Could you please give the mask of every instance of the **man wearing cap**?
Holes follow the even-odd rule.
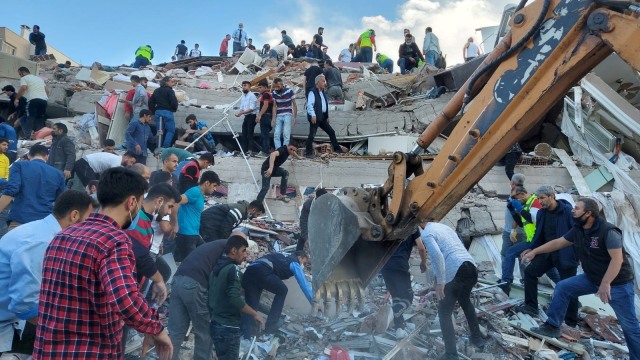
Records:
[[[311,44],[311,49],[313,53],[314,58],[319,59],[323,59],[322,47],[323,48],[329,48],[323,42],[323,33],[324,29],[323,27],[319,27],[318,29],[318,33],[313,36],[313,40]]]
[[[361,62],[370,63],[373,61],[373,51],[377,51],[375,40],[375,32],[373,29],[369,29],[360,35],[357,41],[356,46],[360,48],[360,56]]]

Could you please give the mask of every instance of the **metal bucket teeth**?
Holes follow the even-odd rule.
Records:
[[[315,296],[315,305],[311,313],[315,316],[323,315],[330,318],[343,317],[351,316],[354,310],[362,311],[364,307],[365,290],[362,286],[360,279],[350,279],[334,282],[327,282],[321,286]]]

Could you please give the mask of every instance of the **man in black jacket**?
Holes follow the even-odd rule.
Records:
[[[264,206],[259,202],[255,200],[250,203],[243,200],[233,204],[219,204],[211,207],[202,212],[200,226],[200,234],[204,241],[208,242],[220,239],[224,239],[230,236],[233,229],[239,225],[243,221],[261,216],[265,211]]]
[[[399,50],[399,55],[398,64],[403,75],[407,72],[414,68],[418,66],[418,60],[420,59],[424,62],[425,60],[423,55],[419,49],[417,44],[413,40],[413,36],[410,34],[405,34],[405,42],[400,45]]]
[[[29,42],[35,46],[35,51],[34,55],[38,56],[39,55],[46,55],[47,49],[45,38],[45,34],[40,31],[40,27],[37,25],[33,25],[33,32],[29,36]]]
[[[270,182],[272,177],[281,177],[280,190],[281,194],[276,198],[287,203],[291,200],[286,195],[287,184],[289,172],[281,167],[290,155],[298,157],[297,148],[292,145],[282,146],[271,153],[267,159],[263,163],[261,167],[262,182],[262,186],[256,200],[258,203],[262,204],[270,187]]]
[[[310,126],[308,138],[306,144],[306,158],[313,158],[313,143],[318,127],[325,131],[329,137],[335,153],[342,153],[342,151],[336,137],[335,132],[329,123],[329,110],[327,98],[324,91],[326,87],[326,80],[323,74],[315,77],[315,87],[309,92],[307,100],[307,115]]]
[[[70,179],[76,159],[75,145],[71,139],[67,136],[68,130],[67,126],[62,123],[57,123],[53,125],[51,134],[53,139],[48,158],[47,163],[57,169],[63,172],[65,179]]]
[[[160,88],[156,89],[149,100],[149,110],[153,112],[156,129],[163,131],[163,139],[162,144],[157,144],[163,148],[167,148],[171,147],[176,129],[174,115],[178,108],[178,100],[172,87],[177,83],[175,79],[168,77],[164,77],[160,82]],[[162,118],[162,123],[160,123],[160,118]]]

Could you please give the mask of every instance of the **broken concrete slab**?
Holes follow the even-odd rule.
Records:
[[[103,91],[83,91],[81,92],[75,92],[71,98],[69,102],[68,107],[71,112],[76,115],[81,115],[87,113],[95,113],[95,104],[101,99],[103,95]]]

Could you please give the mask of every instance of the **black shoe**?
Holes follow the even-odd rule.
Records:
[[[537,308],[534,308],[524,303],[513,308],[515,312],[520,312],[528,315],[536,317],[540,315]]]
[[[561,330],[545,322],[544,324],[538,327],[533,327],[529,330],[537,334],[549,337],[556,338],[560,336],[561,336]]]
[[[334,153],[338,154],[342,154],[344,153],[341,148],[336,148],[335,150],[334,148]]]
[[[487,341],[482,335],[478,334],[476,335],[471,335],[469,341],[475,346],[482,349],[486,344]]]
[[[510,294],[511,284],[509,283],[504,284],[498,285],[498,286],[508,297]]]

